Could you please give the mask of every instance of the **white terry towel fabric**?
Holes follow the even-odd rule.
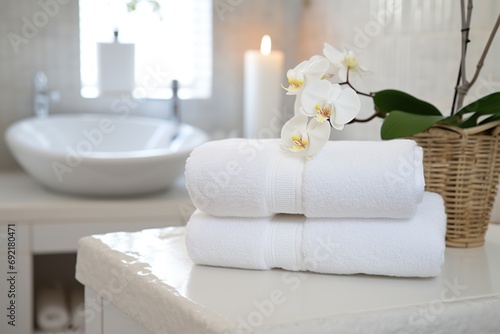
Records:
[[[36,302],[35,306],[36,314],[36,321],[39,328],[45,331],[61,331],[69,320],[69,315],[66,302],[66,298],[63,286],[60,282],[54,282],[52,283],[48,283],[39,287],[36,292]]]
[[[198,210],[192,216],[186,228],[186,250],[195,264],[205,265],[263,270],[278,268],[295,271],[310,271],[331,274],[355,274],[360,273],[378,275],[406,277],[433,277],[439,275],[444,258],[445,244],[446,217],[443,200],[438,194],[425,192],[423,201],[418,207],[416,215],[409,219],[340,219],[306,218],[302,215],[277,215],[272,218],[225,218],[215,217]]]
[[[69,292],[69,311],[71,328],[72,328],[74,332],[83,331],[85,327],[85,313],[84,294],[81,287],[72,287]]]
[[[408,140],[376,141],[329,141],[314,158],[307,160],[282,148],[279,139],[256,140],[252,139],[227,139],[206,143],[194,149],[186,164],[186,186],[196,207],[211,215],[222,217],[269,217],[277,213],[302,214],[308,217],[341,218],[348,217],[371,218],[408,218],[414,215],[417,205],[421,202],[425,185],[423,171],[423,151],[414,141]]]

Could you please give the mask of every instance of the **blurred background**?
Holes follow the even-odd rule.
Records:
[[[0,106],[0,133],[16,120],[32,116],[32,77],[39,69],[47,75],[50,88],[60,91],[60,101],[51,105],[51,113],[116,112],[118,95],[99,95],[91,92],[96,80],[96,43],[113,41],[113,28],[120,28],[120,42],[135,43],[135,97],[142,98],[129,109],[132,114],[170,118],[170,81],[176,79],[180,84],[180,106],[183,121],[201,128],[216,138],[243,136],[244,54],[246,50],[259,49],[262,36],[268,33],[272,40],[272,49],[284,53],[284,68],[281,81],[286,84],[286,70],[315,54],[321,54],[324,42],[354,50],[370,73],[352,82],[361,91],[374,91],[389,88],[398,88],[433,103],[445,113],[449,113],[459,63],[460,47],[460,14],[459,1],[453,0],[360,0],[355,2],[346,0],[227,0],[157,1],[162,9],[156,10],[152,1],[36,0],[6,1],[0,13]],[[484,0],[475,2],[471,29],[468,61],[471,72],[478,59],[499,11],[500,1]],[[472,99],[500,89],[500,68],[496,64],[500,58],[500,42],[497,38],[493,44],[479,79],[469,94]],[[349,125],[342,132],[332,131],[332,139],[379,139],[380,120],[364,124]],[[18,168],[0,136],[0,169]],[[286,114],[292,114],[294,99],[283,92],[281,111]],[[147,94],[143,94],[145,77],[154,77],[159,76],[154,89],[148,86]],[[360,117],[369,116],[372,111],[371,101],[362,98],[363,108]],[[135,6],[131,12],[127,11],[127,3]]]

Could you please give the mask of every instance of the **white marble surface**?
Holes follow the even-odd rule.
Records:
[[[150,217],[164,218],[170,216],[172,212],[179,213],[184,209],[187,213],[192,212],[192,205],[187,192],[184,179],[180,178],[173,188],[162,192],[149,195],[122,197],[79,197],[53,191],[42,186],[22,171],[0,172],[0,221],[33,221],[61,219],[71,220],[92,218],[93,219],[119,218],[128,219]]]
[[[198,266],[194,265],[187,255],[184,243],[185,228],[181,227],[146,230],[134,233],[115,233],[86,237],[79,242],[76,277],[79,281],[98,293],[107,302],[111,302],[153,333],[388,333],[500,333],[500,261],[500,225],[490,225],[485,247],[469,249],[448,248],[442,273],[439,277],[430,279],[408,279],[361,275],[345,276],[289,272],[280,270],[256,271]]]

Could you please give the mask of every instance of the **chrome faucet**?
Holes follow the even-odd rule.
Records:
[[[175,128],[173,134],[170,139],[170,143],[169,146],[172,151],[177,151],[181,146],[183,142],[180,135],[181,121],[179,109],[179,98],[178,96],[179,84],[178,80],[172,80],[171,84],[172,92],[172,107],[171,109],[172,113],[172,117]]]
[[[172,112],[174,120],[178,125],[181,121],[180,117],[179,108],[179,99],[178,94],[179,84],[178,80],[172,80],[171,84],[172,90]]]
[[[33,104],[34,114],[38,117],[47,117],[49,114],[49,106],[51,101],[57,102],[60,98],[59,92],[54,90],[50,91],[48,90],[47,81],[48,83],[47,77],[44,72],[39,71],[35,73],[33,82],[34,86],[34,93]]]

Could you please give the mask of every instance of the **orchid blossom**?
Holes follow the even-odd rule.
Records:
[[[297,115],[292,118],[283,126],[281,134],[281,141],[284,148],[289,151],[302,154],[307,157],[313,157],[324,145],[328,141],[330,133],[330,127],[328,123],[319,123],[313,120],[309,121],[309,117],[302,115]]]
[[[312,117],[319,123],[323,123],[327,120],[336,130],[342,130],[345,124],[346,124],[356,117],[360,110],[360,101],[359,97],[354,90],[348,87],[343,90],[339,84],[333,84],[326,80],[317,80],[309,83],[305,88],[301,96],[301,111],[305,116]]]
[[[352,50],[342,52],[338,50],[329,44],[325,42],[323,52],[325,56],[330,62],[330,66],[327,72],[327,76],[332,76],[335,72],[342,81],[347,80],[348,76],[353,74],[361,75],[363,73],[368,71],[360,64],[358,57]]]
[[[289,86],[288,88],[282,87],[287,90],[287,95],[297,95],[302,89],[304,85],[307,80],[318,79],[322,78],[325,74],[329,66],[329,63],[327,59],[321,56],[316,55],[312,57],[308,60],[302,62],[293,69],[288,70],[287,75]]]
[[[314,56],[298,65],[287,72],[288,83],[287,95],[296,95],[294,107],[295,116],[285,123],[281,132],[281,141],[284,148],[288,151],[310,158],[316,155],[329,139],[331,126],[340,131],[348,123],[356,117],[360,109],[360,101],[356,91],[351,86],[344,89],[338,84],[333,84],[327,80],[337,72],[347,80],[350,71],[364,71],[360,65],[354,53],[342,53],[326,43],[324,53],[326,57],[320,56]],[[344,84],[350,85],[348,81]]]

